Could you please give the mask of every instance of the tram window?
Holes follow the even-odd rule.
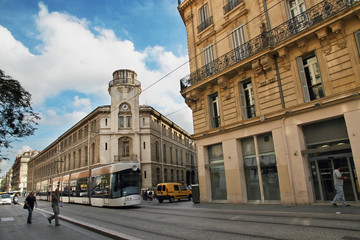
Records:
[[[114,175],[113,173],[112,180],[112,197],[114,198],[121,197],[121,184],[120,173],[115,173]]]
[[[94,197],[108,197],[108,196],[110,192],[110,174],[106,174],[104,175],[100,175],[93,177],[92,178],[91,196]]]
[[[76,196],[79,197],[87,196],[88,195],[87,178],[81,178],[77,180],[76,189]]]
[[[70,196],[74,196],[75,198],[76,194],[76,180],[72,180],[71,179],[69,188],[70,192],[69,191]]]

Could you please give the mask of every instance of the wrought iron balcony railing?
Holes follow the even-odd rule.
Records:
[[[360,2],[360,0],[324,0],[311,8],[267,32],[266,31],[238,47],[214,60],[213,62],[198,69],[180,80],[181,90],[185,89],[200,81],[225,69],[243,60],[264,50],[269,47],[277,44],[302,31],[321,22],[338,13]]]
[[[223,7],[224,11],[224,14],[227,14],[229,12],[241,3],[244,0],[231,0]]]

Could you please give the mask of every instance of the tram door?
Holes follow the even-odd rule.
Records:
[[[315,200],[324,202],[325,201],[332,201],[336,193],[335,186],[334,188],[333,174],[334,168],[337,163],[340,164],[340,170],[344,177],[345,176],[349,178],[344,181],[344,192],[346,201],[359,201],[359,185],[352,156],[350,155],[342,155],[338,156],[334,155],[330,157],[326,157],[310,158],[310,167],[312,176],[314,193],[315,193]]]

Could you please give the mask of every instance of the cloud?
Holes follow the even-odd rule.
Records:
[[[180,88],[179,80],[188,73],[189,66],[183,63],[187,62],[188,56],[177,56],[160,46],[148,46],[144,51],[136,51],[134,42],[117,37],[114,30],[97,27],[90,29],[90,25],[87,19],[80,19],[69,14],[55,11],[49,12],[45,4],[39,3],[39,11],[35,18],[35,22],[39,33],[36,37],[40,40],[41,44],[36,46],[38,54],[33,54],[5,28],[0,25],[0,65],[7,74],[20,81],[23,87],[32,94],[34,106],[41,110],[43,118],[40,124],[53,125],[61,124],[65,121],[71,121],[75,123],[95,109],[100,102],[109,101],[109,96],[107,90],[108,84],[112,79],[112,73],[119,69],[131,69],[137,72],[139,80],[142,85],[143,92],[140,98],[140,104],[150,105],[165,115],[173,112],[186,106],[179,92]],[[44,104],[47,99],[53,98],[68,90],[73,91],[76,95],[72,97],[74,109],[68,109],[65,113],[58,109],[45,107]],[[186,110],[172,115],[176,124],[191,132],[192,128],[191,111]],[[182,65],[182,67],[170,74],[171,71]],[[118,26],[124,32],[128,32],[122,26]],[[159,82],[149,88],[155,81]],[[61,105],[61,98],[58,103]],[[163,76],[163,80],[159,81]]]
[[[91,100],[88,98],[79,98],[79,96],[75,96],[74,99],[73,106],[78,108],[82,108],[83,106],[84,110],[90,111],[91,109]]]

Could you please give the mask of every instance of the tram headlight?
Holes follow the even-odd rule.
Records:
[[[133,165],[132,168],[133,171],[137,171],[138,169],[137,165]]]

